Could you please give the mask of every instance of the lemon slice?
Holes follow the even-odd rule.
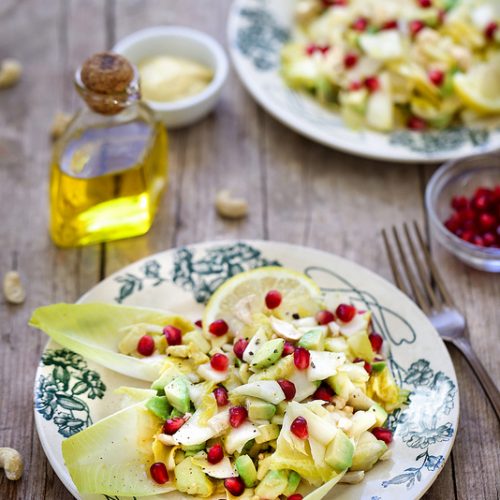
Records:
[[[203,327],[207,333],[210,324],[217,319],[224,319],[228,324],[231,332],[235,335],[240,335],[245,327],[251,325],[258,313],[270,314],[270,310],[266,307],[265,296],[271,290],[278,290],[282,296],[282,302],[278,307],[272,310],[273,315],[283,319],[292,319],[292,314],[298,314],[302,317],[313,315],[320,309],[319,300],[321,291],[315,283],[305,275],[290,269],[279,267],[264,267],[238,274],[221,285],[212,296],[206,307],[203,319]]]
[[[458,73],[454,76],[453,83],[455,91],[464,104],[476,112],[483,114],[500,113],[500,86],[498,82],[500,81],[500,63],[496,59],[493,63],[478,65],[467,73]]]

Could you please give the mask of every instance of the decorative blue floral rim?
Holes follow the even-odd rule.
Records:
[[[242,8],[234,8],[232,14],[236,19],[236,32],[230,42],[232,50],[236,51],[251,64],[259,74],[277,73],[279,68],[281,48],[290,38],[289,29],[281,24],[274,16],[272,8],[272,0],[255,0],[237,3]],[[455,126],[440,130],[419,131],[399,130],[388,134],[388,143],[417,154],[429,156],[440,155],[447,152],[452,153],[464,146],[468,146],[475,152],[485,151],[490,147],[492,133],[487,129],[481,129],[462,126]],[[318,106],[312,106],[305,94],[288,88],[282,84],[266,89],[266,95],[309,123],[309,124],[339,130],[345,128],[337,116],[320,110]],[[359,134],[359,139],[363,141],[364,133],[362,130]],[[500,132],[498,128],[495,133]]]
[[[389,417],[387,426],[393,430],[396,439],[403,441],[408,447],[415,450],[415,465],[380,483],[383,488],[405,485],[408,491],[427,474],[432,474],[444,465],[445,456],[433,453],[433,448],[437,443],[453,440],[456,429],[448,417],[456,404],[457,386],[444,372],[431,368],[429,360],[419,359],[406,368],[397,363],[389,352],[389,365],[399,384],[410,391],[409,406],[395,411]],[[207,248],[200,257],[194,248],[186,247],[179,248],[175,252],[171,270],[163,269],[161,263],[154,258],[144,261],[139,268],[139,273],[128,272],[116,275],[113,279],[117,285],[116,302],[120,303],[146,287],[155,287],[169,281],[192,293],[197,303],[205,303],[220,284],[238,273],[268,265],[281,265],[277,260],[266,258],[258,248],[246,243],[239,242]],[[103,399],[106,389],[99,373],[90,369],[82,356],[63,348],[54,350],[46,350],[42,355],[41,366],[52,369],[48,375],[39,374],[35,390],[35,409],[45,420],[53,422],[62,437],[69,437],[92,424],[92,419],[86,399]],[[324,293],[339,292],[349,297],[350,302],[358,307],[371,311],[374,327],[394,349],[404,344],[412,345],[416,340],[416,333],[411,324],[396,311],[381,305],[371,293],[357,288],[339,273],[319,266],[311,266],[304,269],[305,273],[315,280],[321,274],[334,277],[342,286],[334,288],[321,288]],[[388,316],[399,321],[397,332],[388,328]],[[412,412],[412,402],[418,403],[418,412]],[[103,495],[108,500],[121,500],[117,497]],[[370,500],[381,500],[381,497],[372,496]]]

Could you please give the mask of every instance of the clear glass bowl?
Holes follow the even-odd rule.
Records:
[[[425,202],[430,221],[431,230],[441,244],[463,262],[477,269],[492,272],[500,272],[500,248],[481,247],[465,241],[455,235],[444,226],[444,222],[452,213],[450,203],[453,196],[465,196],[470,198],[479,186],[492,187],[500,184],[500,150],[491,154],[474,156],[448,162],[436,171],[427,185],[425,196]]]

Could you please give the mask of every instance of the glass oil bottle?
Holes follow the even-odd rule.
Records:
[[[75,74],[75,87],[88,106],[77,113],[62,136],[54,147],[50,183],[50,235],[57,246],[72,247],[125,238],[143,234],[150,230],[162,193],[167,185],[167,138],[164,126],[155,121],[152,112],[140,99],[138,72],[126,59],[114,53],[100,53],[89,58]]]

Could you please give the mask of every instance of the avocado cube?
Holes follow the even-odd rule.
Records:
[[[376,361],[371,364],[372,368],[373,371],[378,373],[379,372],[383,371],[386,366],[387,366],[385,361]]]
[[[283,492],[283,495],[287,496],[287,497],[293,494],[297,489],[299,485],[301,480],[301,476],[295,471],[291,470],[289,473],[287,486]]]
[[[271,441],[278,438],[280,430],[279,426],[275,424],[264,424],[257,427],[258,434],[255,438],[255,442],[259,444],[266,442]]]
[[[189,411],[190,407],[189,386],[187,379],[183,376],[177,376],[169,382],[167,384],[164,388],[165,395],[172,406],[183,414]]]
[[[387,449],[387,445],[382,441],[377,439],[371,432],[363,432],[359,439],[353,456],[351,468],[352,471],[362,470],[366,471],[371,469]]]
[[[246,403],[248,415],[250,421],[269,420],[273,417],[276,412],[276,406],[266,401],[256,398],[252,398],[248,397]]]
[[[190,495],[202,497],[208,497],[212,495],[214,491],[214,485],[208,478],[203,471],[201,467],[193,463],[192,458],[188,457],[175,466],[174,472],[176,481],[176,487],[178,491],[189,494]]]
[[[253,487],[257,479],[257,471],[253,462],[249,455],[240,455],[235,462],[235,466],[238,473],[245,484],[246,487],[249,488]]]
[[[145,405],[147,409],[163,420],[165,420],[169,418],[171,407],[166,396],[154,396],[148,400]]]
[[[266,342],[258,349],[255,355],[252,360],[251,364],[252,368],[259,369],[263,369],[268,367],[277,362],[281,357],[283,351],[284,345],[284,339],[277,338]]]
[[[343,431],[339,429],[333,440],[329,444],[326,450],[325,458],[325,462],[338,472],[342,471],[351,467],[354,453],[354,445],[352,442]]]
[[[355,391],[356,387],[349,378],[347,374],[342,372],[338,372],[337,374],[328,378],[327,381],[337,395],[344,399],[348,400],[351,394]]]
[[[255,490],[255,494],[262,498],[276,498],[283,494],[288,484],[288,476],[287,471],[281,470],[269,470]]]
[[[368,412],[370,412],[374,414],[376,418],[376,422],[375,426],[378,427],[382,427],[387,419],[387,413],[383,407],[377,404],[373,404],[368,410]]]
[[[324,350],[326,335],[326,329],[320,327],[309,331],[304,334],[299,341],[298,345],[305,348],[309,350],[315,350],[322,351]]]

